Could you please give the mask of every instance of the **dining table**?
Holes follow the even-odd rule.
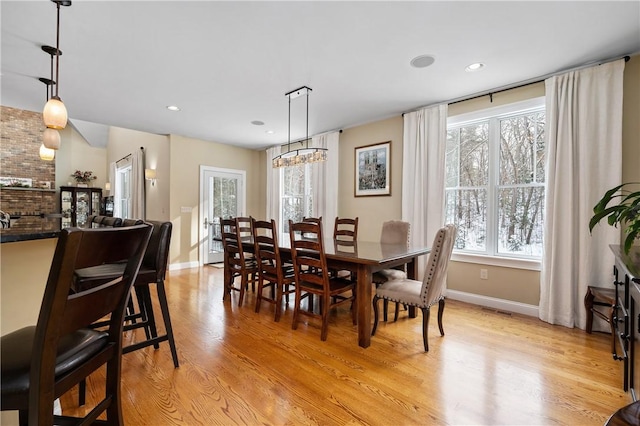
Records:
[[[358,343],[360,347],[367,348],[371,343],[372,315],[372,289],[373,285],[372,276],[374,272],[384,269],[389,269],[405,265],[408,279],[416,279],[418,275],[418,258],[431,252],[429,246],[410,244],[384,244],[378,241],[363,241],[357,240],[346,245],[329,237],[322,239],[328,267],[330,269],[350,271],[356,278],[356,298]],[[282,257],[290,259],[291,251],[291,243],[289,234],[279,235],[278,243]],[[253,242],[251,237],[247,237],[242,240],[245,251],[253,251]],[[415,309],[409,309],[409,316],[416,317]],[[227,282],[229,271],[225,270],[225,282]]]

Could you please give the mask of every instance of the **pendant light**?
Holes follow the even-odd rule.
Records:
[[[43,119],[46,127],[57,130],[65,129],[68,117],[66,108],[59,96],[59,59],[60,55],[59,46],[60,22],[60,6],[69,6],[73,3],[69,0],[50,0],[57,4],[56,44],[56,63],[55,94],[46,102],[43,112]]]
[[[57,83],[53,80],[53,55],[62,55],[62,52],[51,46],[43,45],[41,49],[50,55],[51,71],[51,78],[39,78],[40,81],[46,85],[46,101],[48,102],[53,94],[53,90],[52,86]],[[43,143],[46,148],[56,150],[60,148],[61,138],[59,131],[55,129],[47,127],[44,131],[43,136]]]
[[[55,156],[55,151],[52,149],[47,148],[44,144],[42,144],[39,150],[39,155],[42,160],[46,161],[50,161],[54,160]]]
[[[288,114],[288,135],[287,152],[274,157],[272,161],[272,167],[277,168],[301,165],[302,164],[325,161],[327,158],[327,148],[309,148],[309,134],[308,130],[309,112],[309,94],[313,90],[306,85],[285,94],[288,98],[289,107]],[[291,100],[304,95],[307,95],[306,110],[306,129],[305,148],[291,150]]]

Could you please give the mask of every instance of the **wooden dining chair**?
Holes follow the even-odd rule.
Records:
[[[334,231],[333,235],[335,248],[339,251],[349,251],[356,245],[358,230],[358,217],[354,218],[342,218],[336,217],[334,224]],[[350,271],[331,269],[330,272],[331,276],[337,276],[354,280],[356,279],[355,274]]]
[[[105,411],[107,424],[123,425],[120,384],[123,326],[126,306],[130,291],[137,275],[151,234],[151,227],[147,225],[123,228],[68,228],[61,231],[54,254],[37,323],[0,337],[1,410],[19,410],[19,423],[23,425],[81,424],[91,424]],[[54,416],[54,401],[89,375],[106,364],[105,397],[82,419]],[[71,291],[75,269],[125,261],[121,275],[97,287],[75,293]],[[91,324],[108,315],[109,319],[106,331],[90,329]]]
[[[346,241],[356,241],[358,232],[358,217],[354,218],[342,218],[336,217],[334,224],[334,231],[333,238],[337,240]]]
[[[421,309],[423,317],[423,342],[425,351],[428,351],[428,330],[430,310],[431,306],[438,303],[438,325],[441,335],[444,336],[442,321],[443,313],[445,306],[444,290],[449,262],[455,239],[456,229],[454,225],[447,225],[437,231],[432,246],[423,281],[419,281],[406,278],[402,279],[393,279],[386,282],[377,287],[373,300],[374,318],[374,324],[372,330],[372,337],[376,333],[378,322],[378,301],[381,299],[416,307]]]
[[[406,244],[408,247],[410,240],[410,223],[405,221],[390,220],[383,223],[380,239],[381,244]],[[385,269],[373,273],[372,280],[376,287],[391,279],[405,279],[407,276],[405,269]],[[383,313],[383,319],[387,322],[389,300],[384,300]],[[394,322],[398,319],[400,305],[396,302],[395,307]]]
[[[326,341],[328,333],[328,313],[330,309],[344,303],[352,303],[355,299],[355,283],[349,280],[340,278],[330,278],[327,266],[326,256],[323,244],[322,229],[320,224],[308,222],[293,223],[293,221],[289,221],[291,253],[294,269],[296,288],[296,301],[294,309],[292,328],[297,330],[300,314],[321,319],[321,340]],[[309,310],[301,310],[301,300],[316,295],[320,298],[319,308],[320,312],[315,314],[313,304],[309,303]],[[356,310],[352,307],[351,311],[353,324],[357,324]]]
[[[250,258],[245,256],[245,252],[243,246],[243,238],[238,231],[240,225],[237,218],[231,219],[220,219],[222,234],[222,239],[224,251],[225,283],[225,290],[223,294],[223,300],[234,291],[239,291],[238,307],[242,305],[246,289],[247,289],[250,282],[254,290],[258,275],[257,262],[253,256]],[[240,285],[236,288],[235,283],[235,277],[240,277]]]
[[[258,313],[263,300],[275,305],[275,321],[278,322],[282,314],[282,307],[283,297],[285,300],[285,306],[289,306],[289,294],[295,294],[295,279],[292,265],[283,262],[278,243],[278,234],[275,220],[267,221],[260,221],[253,219],[252,224],[253,236],[255,249],[254,250],[257,263],[259,277],[256,298],[255,312]],[[264,295],[265,288],[271,292],[269,296]]]

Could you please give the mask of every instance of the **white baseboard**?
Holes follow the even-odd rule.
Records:
[[[170,264],[168,268],[170,271],[177,270],[195,268],[200,266],[198,261],[193,261],[189,262],[181,263],[176,263]]]
[[[535,317],[538,318],[538,306],[526,304],[518,302],[469,293],[447,289],[445,294],[447,298],[487,307],[503,311],[511,312]]]

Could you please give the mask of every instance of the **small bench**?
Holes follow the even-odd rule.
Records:
[[[594,314],[608,323],[611,329],[612,339],[612,353],[615,353],[615,333],[613,317],[615,306],[615,289],[591,286],[589,286],[584,298],[584,303],[587,315],[586,320],[586,333],[592,333],[593,320]]]

